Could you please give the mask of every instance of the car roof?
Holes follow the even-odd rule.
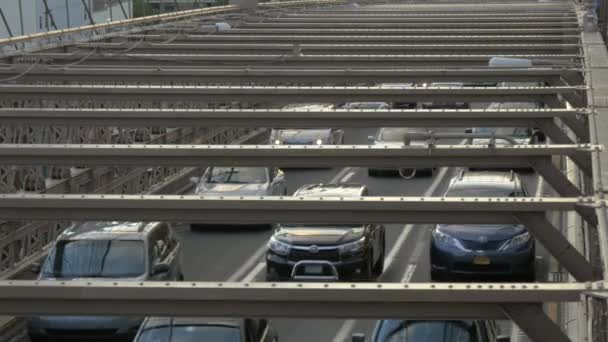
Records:
[[[464,171],[453,180],[451,188],[464,188],[468,187],[479,188],[486,188],[505,189],[509,190],[518,188],[522,185],[518,175],[512,172],[486,171]]]
[[[236,318],[225,318],[203,317],[148,317],[143,324],[143,327],[148,328],[153,327],[175,325],[197,326],[208,325],[218,325],[239,328],[243,326],[244,319]]]
[[[413,85],[413,83],[409,82],[396,82],[390,83],[382,83],[378,85],[379,87],[384,88],[395,88],[412,87]]]
[[[294,196],[338,196],[357,197],[361,196],[366,188],[366,186],[362,184],[356,183],[325,184],[324,184],[320,183],[321,184],[312,184],[303,186],[298,189],[294,194]]]
[[[144,239],[160,222],[132,222],[110,221],[94,221],[92,222],[83,222],[75,223],[69,227],[60,235],[58,239],[63,240],[94,239],[123,239],[127,240],[136,239]]]

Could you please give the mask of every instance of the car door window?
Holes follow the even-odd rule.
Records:
[[[150,235],[150,260],[152,265],[155,265],[167,262],[168,257],[171,252],[171,246],[172,240],[169,234],[169,229],[166,223],[161,223]]]

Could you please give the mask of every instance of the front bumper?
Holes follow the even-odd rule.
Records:
[[[269,251],[266,256],[266,267],[268,276],[277,280],[290,280],[294,265],[298,262],[307,259],[295,260],[290,260],[286,257],[280,256]],[[364,270],[368,261],[368,253],[364,254],[366,255],[346,260],[335,261],[327,260],[337,269],[339,278],[342,279],[359,278],[364,276]]]
[[[524,277],[529,276],[534,272],[535,252],[534,243],[532,242],[524,249],[512,252],[508,251],[506,252],[494,250],[486,251],[462,251],[455,248],[445,248],[436,244],[434,239],[431,244],[431,272],[437,275],[441,275],[446,277],[459,275],[513,277]],[[480,264],[478,260],[483,259],[490,262],[487,264]]]

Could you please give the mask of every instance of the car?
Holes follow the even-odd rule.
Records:
[[[429,133],[429,129],[423,128],[388,127],[387,127],[379,128],[374,136],[369,136],[368,139],[369,143],[373,145],[379,145],[397,147],[403,146],[406,143],[411,146],[426,146],[428,143],[428,139],[407,139],[408,134],[422,134]],[[377,177],[389,172],[396,173],[398,172],[403,178],[411,178],[417,175],[432,175],[435,169],[433,168],[408,168],[406,164],[404,168],[394,167],[368,167],[368,175],[371,177]]]
[[[507,140],[498,138],[495,139],[495,144],[541,144],[546,142],[546,138],[543,132],[537,128],[519,127],[496,127],[494,128],[486,127],[484,128],[472,128],[467,130],[466,132],[475,133],[494,134],[498,136],[505,136],[511,138]],[[503,110],[514,109],[518,110],[533,109],[538,109],[543,107],[540,103],[532,102],[509,102],[505,103],[492,103],[486,108],[489,110]],[[490,142],[490,138],[472,138],[472,144],[477,145],[486,145]]]
[[[344,130],[337,128],[299,128],[295,129],[291,128],[276,128],[271,130],[269,144],[273,145],[336,145],[343,144],[344,140]],[[335,109],[334,104],[311,103],[313,104],[294,104],[283,107],[282,109],[292,111],[298,110],[309,111],[326,111]]]
[[[381,320],[377,322],[371,342],[492,342],[509,341],[508,337],[504,336],[497,336],[497,327],[493,321],[440,320]],[[364,342],[365,338],[363,334],[353,335],[352,342]]]
[[[535,240],[524,226],[520,224],[441,224],[436,226],[432,233],[430,254],[431,258],[431,280],[448,280],[456,276],[467,276],[482,277],[495,276],[531,282],[535,280]],[[512,172],[469,172],[463,171],[460,175],[452,179],[444,196],[449,197],[527,197],[528,194],[518,175]]]
[[[386,110],[391,109],[391,105],[385,102],[350,102],[352,103],[347,103],[342,106],[341,108],[351,110],[351,109],[368,110]]]
[[[145,319],[137,335],[133,342],[192,342],[197,341],[220,342],[278,342],[278,337],[276,332],[266,319],[255,319],[247,318],[243,319],[227,318],[165,317],[150,317]]]
[[[389,89],[401,89],[414,87],[414,84],[410,82],[404,82],[402,83],[382,83],[378,85],[379,87]],[[395,101],[390,104],[393,109],[414,109],[418,106],[416,102]]]
[[[170,281],[183,280],[181,265],[181,244],[177,239],[170,225],[163,222],[87,222],[74,224],[66,229],[58,238],[43,264],[38,280],[89,280],[152,281]],[[45,340],[68,340],[81,341],[85,339],[100,337],[129,341],[134,337],[144,317],[114,317],[36,316],[29,321],[28,330],[32,341]]]
[[[287,183],[283,171],[275,167],[208,167],[202,177],[192,177],[191,180],[196,186],[193,194],[207,196],[285,196],[287,193]],[[204,224],[194,223],[189,226],[193,229],[203,226]]]
[[[456,101],[440,101],[438,102],[423,102],[420,104],[420,108],[425,109],[469,109],[470,107],[468,103]],[[433,82],[429,84],[428,83],[428,87],[441,87],[458,88],[462,88],[466,85],[461,82]]]
[[[291,279],[295,267],[302,267],[304,274],[314,277],[335,276],[334,271],[340,279],[374,279],[382,273],[384,266],[384,257],[386,249],[384,225],[375,224],[321,224],[317,225],[305,224],[278,224],[267,245],[266,264],[266,277],[268,281],[283,280]],[[368,195],[368,190],[366,186],[356,183],[342,183],[338,184],[315,184],[303,186],[294,193],[293,197],[317,197],[322,196],[359,197]]]

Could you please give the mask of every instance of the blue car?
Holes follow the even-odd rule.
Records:
[[[473,225],[453,224],[442,224],[436,226],[432,234],[430,257],[431,257],[431,279],[436,281],[447,280],[460,276],[486,277],[492,276],[520,281],[531,282],[535,280],[535,240],[524,226],[517,224],[477,224]],[[511,172],[466,172],[452,180],[445,195],[447,197],[527,197],[527,193],[517,175]]]

